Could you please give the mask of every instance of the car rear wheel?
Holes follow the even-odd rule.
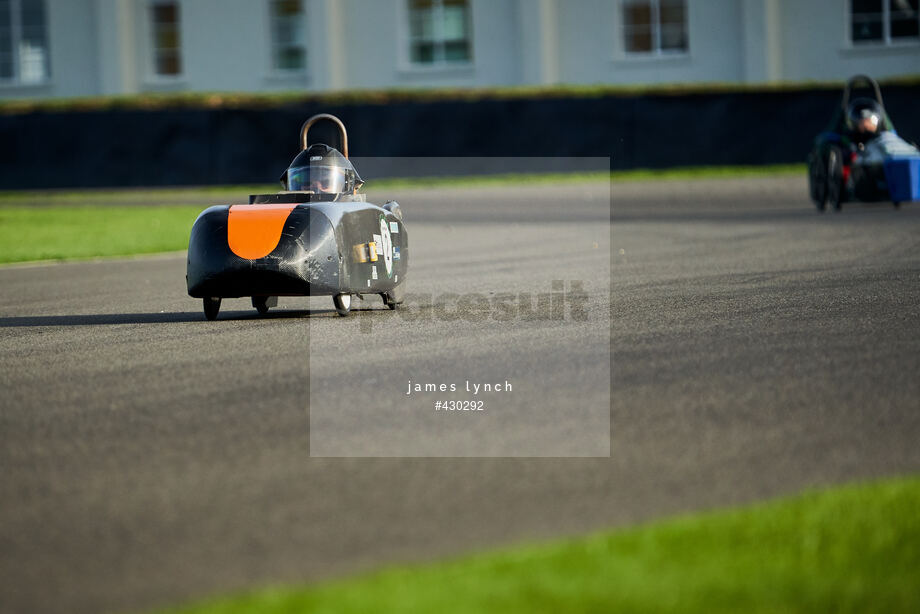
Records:
[[[333,298],[335,308],[338,315],[345,317],[349,314],[351,306],[351,294],[336,294]]]
[[[221,304],[221,297],[205,297],[203,300],[203,306],[205,317],[210,321],[215,320],[219,312]]]
[[[840,211],[843,199],[843,166],[842,155],[839,149],[835,148],[831,148],[828,153],[827,166],[827,186],[826,190],[827,202],[829,202],[835,211]]]

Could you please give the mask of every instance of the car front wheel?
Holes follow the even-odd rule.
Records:
[[[205,317],[210,321],[216,319],[220,309],[221,303],[221,297],[205,297],[203,300],[203,306]]]
[[[336,294],[333,298],[335,309],[338,315],[345,317],[349,314],[351,305],[351,294]]]
[[[823,159],[817,153],[814,158],[810,160],[809,166],[811,187],[811,193],[812,199],[816,207],[819,212],[825,212],[827,201],[827,169]]]
[[[277,297],[261,296],[253,296],[251,301],[253,306],[260,315],[266,315],[270,308],[277,305]]]

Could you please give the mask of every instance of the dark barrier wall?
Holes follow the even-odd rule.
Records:
[[[334,104],[311,102],[268,108],[234,109],[115,110],[72,112],[46,112],[0,115],[0,189],[265,183],[275,180],[298,150],[299,127],[306,118],[321,111],[338,115],[348,126],[352,156],[610,156],[612,169],[653,168],[694,165],[750,165],[803,162],[816,134],[825,127],[840,99],[840,91],[812,90],[626,96],[523,98],[502,100],[402,102],[383,104]],[[892,85],[883,88],[886,106],[902,137],[920,142],[920,114],[916,114],[920,85]]]

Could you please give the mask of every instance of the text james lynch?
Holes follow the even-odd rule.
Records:
[[[408,387],[406,395],[423,392],[456,392],[458,388],[457,384],[453,383],[448,384],[444,383],[440,384],[428,383],[424,384],[414,383],[408,379]],[[512,385],[506,380],[502,383],[476,383],[465,380],[465,390],[477,395],[481,392],[512,392]]]

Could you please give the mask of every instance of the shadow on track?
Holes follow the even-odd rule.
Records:
[[[207,322],[201,311],[189,312],[100,314],[0,317],[0,328],[56,326],[84,326],[142,324],[161,324],[191,322]],[[286,310],[272,311],[262,316],[252,311],[229,311],[218,316],[217,321],[249,321],[299,319],[321,317],[338,317],[334,309],[320,309],[318,310]],[[377,311],[388,314],[390,310],[368,308],[352,309],[352,312]]]
[[[203,314],[199,312],[170,312],[168,313],[138,313],[104,314],[64,315],[0,317],[0,328],[19,327],[108,325],[131,324],[165,323],[186,322],[204,320]]]

